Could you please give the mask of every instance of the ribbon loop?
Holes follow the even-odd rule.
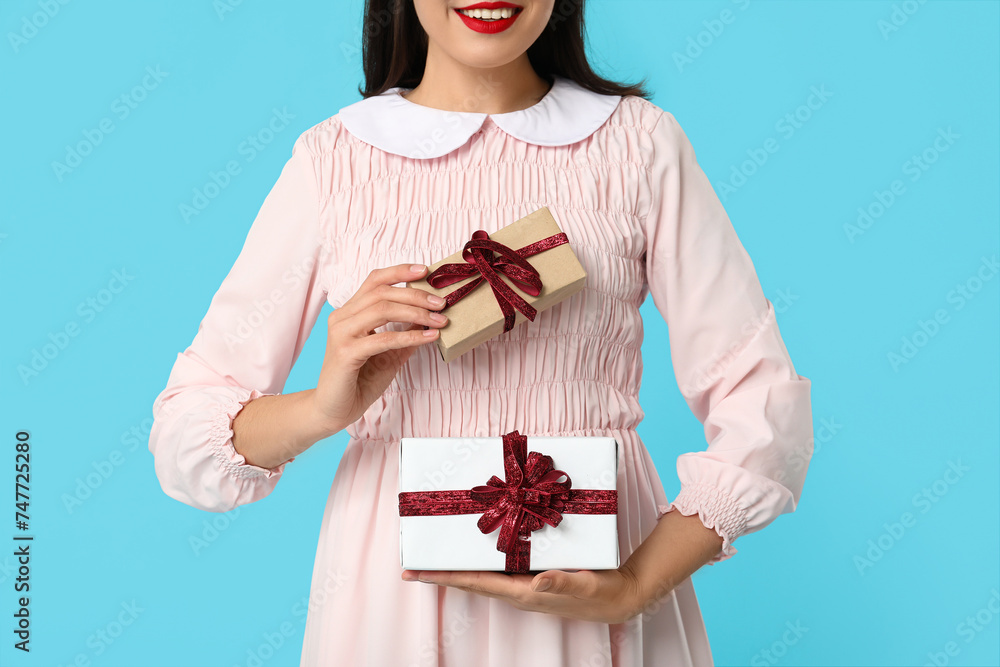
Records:
[[[554,469],[552,458],[535,452],[526,455],[527,438],[515,430],[503,436],[503,450],[507,480],[503,482],[506,492],[490,498],[493,503],[478,523],[480,530],[488,535],[499,525],[501,529],[497,543],[497,549],[507,554],[509,566],[512,558],[517,561],[524,544],[530,540],[530,533],[541,528],[546,524],[556,527],[562,520],[561,510],[565,501],[569,499],[571,480],[565,472]],[[477,493],[482,487],[476,487],[475,491],[483,500],[486,494]],[[494,488],[497,480],[495,476],[489,481]]]
[[[443,311],[469,294],[484,281],[489,283],[504,316],[504,333],[513,328],[517,310],[532,322],[538,312],[512,289],[499,275],[504,274],[523,292],[532,296],[539,296],[544,285],[536,268],[526,261],[527,257],[568,242],[566,234],[561,232],[516,250],[489,238],[486,230],[476,230],[465,244],[461,253],[465,263],[449,263],[441,265],[427,276],[426,281],[435,288],[441,288],[473,276],[477,278],[445,295],[446,304],[437,312]]]

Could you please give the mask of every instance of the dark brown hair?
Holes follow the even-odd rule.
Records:
[[[365,0],[362,58],[365,82],[358,92],[365,98],[379,94],[392,87],[415,88],[423,76],[426,59],[428,37],[419,21],[412,0]],[[555,0],[556,4],[545,29],[527,51],[529,60],[536,73],[550,82],[553,74],[565,77],[596,93],[610,95],[633,95],[649,99],[652,94],[645,89],[645,78],[639,84],[623,84],[600,77],[591,68],[585,52],[584,0]]]

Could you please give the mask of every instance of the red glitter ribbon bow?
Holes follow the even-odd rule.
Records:
[[[466,263],[450,263],[442,265],[428,275],[427,282],[437,289],[479,274],[476,279],[445,295],[446,304],[439,312],[443,311],[470,293],[485,280],[489,283],[504,315],[504,333],[513,328],[517,310],[533,322],[537,311],[512,289],[498,274],[505,273],[523,292],[538,297],[543,286],[538,271],[525,258],[568,242],[566,234],[561,232],[515,250],[490,238],[485,230],[477,230],[463,248],[462,256]]]
[[[496,550],[506,553],[505,572],[524,573],[530,571],[530,534],[547,524],[556,527],[561,523],[563,514],[617,514],[617,492],[613,490],[572,490],[570,477],[563,471],[554,469],[552,457],[535,452],[527,453],[527,438],[515,430],[502,437],[506,481],[494,476],[484,485],[469,490],[412,492],[399,493],[399,516],[436,516],[483,513],[477,525],[485,535],[500,527]]]

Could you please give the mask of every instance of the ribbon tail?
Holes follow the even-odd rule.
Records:
[[[530,528],[522,521],[515,545],[506,552],[505,568],[505,572],[510,573],[526,573],[530,571]]]

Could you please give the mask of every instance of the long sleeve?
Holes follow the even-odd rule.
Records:
[[[319,225],[319,192],[315,158],[308,145],[308,130],[296,140],[290,156],[251,226],[241,252],[213,298],[190,346],[177,357],[165,387],[154,402],[149,447],[154,456],[155,471],[164,492],[177,500],[207,511],[221,512],[263,498],[273,490],[287,462],[269,470],[248,464],[232,445],[232,421],[247,402],[261,396],[279,394],[312,329],[327,297],[318,275],[322,249]]]
[[[694,416],[703,424],[708,448],[679,455],[676,468],[682,488],[672,502],[659,508],[659,516],[673,510],[698,517],[723,537],[723,548],[710,562],[725,560],[737,552],[732,543],[738,536],[762,529],[781,514],[794,511],[800,497],[813,447],[810,380],[796,373],[778,329],[773,305],[764,295],[752,263],[712,186],[697,162],[692,145],[672,114],[663,111],[650,133],[650,206],[645,220],[646,246],[646,277],[650,295],[667,324],[673,368],[678,386]]]

